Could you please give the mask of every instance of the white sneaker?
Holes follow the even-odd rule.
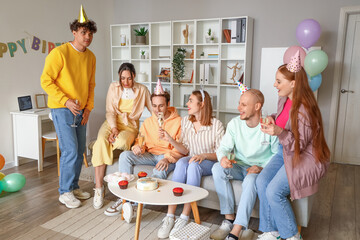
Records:
[[[179,217],[180,218],[176,219],[174,226],[170,232],[170,236],[172,236],[176,232],[187,225],[189,221],[187,220],[185,220]]]
[[[290,238],[287,238],[287,240],[301,240],[302,238],[299,232],[297,234]]]
[[[131,203],[129,202],[125,202],[127,203],[124,203],[122,207],[123,211],[123,215],[124,219],[127,223],[130,223],[134,215],[134,209]]]
[[[77,208],[81,206],[81,202],[74,196],[73,192],[67,192],[62,194],[59,196],[59,200],[63,205],[64,203],[67,208]]]
[[[105,196],[104,186],[100,187],[102,188],[94,188],[94,190],[93,205],[94,209],[99,209],[103,206],[104,202],[104,194]]]
[[[280,236],[277,236],[276,238],[275,234],[274,236],[272,232],[266,232],[258,236],[257,240],[277,240],[281,239]]]
[[[168,238],[171,230],[173,227],[175,223],[175,219],[171,217],[167,216],[165,216],[165,217],[162,221],[163,223],[161,227],[158,231],[158,238]]]
[[[78,199],[85,200],[90,198],[91,197],[90,193],[82,191],[81,189],[77,189],[73,190],[73,192],[74,196]]]
[[[231,222],[225,219],[224,221],[223,219],[221,226],[215,231],[210,235],[210,238],[214,240],[221,240],[225,239],[230,232],[231,232],[233,225]]]
[[[110,216],[115,216],[120,214],[122,207],[122,200],[123,199],[119,198],[118,199],[111,207],[107,208],[104,212],[105,215]]]

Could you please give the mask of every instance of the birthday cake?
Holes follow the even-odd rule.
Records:
[[[149,191],[154,190],[158,188],[158,183],[157,179],[148,177],[144,177],[146,178],[141,178],[137,180],[137,189],[143,191]]]

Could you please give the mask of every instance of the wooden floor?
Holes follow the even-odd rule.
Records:
[[[0,240],[13,239],[52,219],[68,210],[65,206],[59,203],[58,198],[58,181],[55,156],[45,159],[46,163],[43,172],[37,172],[37,162],[31,162],[14,168],[0,171],[7,175],[11,173],[18,172],[22,173],[26,178],[27,182],[24,188],[20,191],[16,193],[10,193],[2,192],[0,195]],[[309,228],[302,228],[302,235],[305,240],[351,240],[360,239],[360,166],[331,164],[328,173],[321,183],[320,190],[315,201],[309,225]],[[202,221],[217,224],[221,224],[223,218],[218,211],[200,207],[199,210]],[[83,190],[92,192],[93,183],[89,182],[81,181],[80,185]],[[251,219],[250,228],[256,231],[258,224],[258,219]],[[158,211],[166,212],[166,207],[150,206],[146,207]],[[111,200],[117,200],[111,193],[107,192],[106,199]],[[178,208],[177,215],[182,211]]]

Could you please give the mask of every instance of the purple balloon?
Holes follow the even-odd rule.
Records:
[[[319,38],[321,34],[321,29],[320,25],[316,20],[312,19],[304,19],[298,26],[296,30],[296,37],[301,46],[302,46],[307,49],[314,45],[317,41]]]

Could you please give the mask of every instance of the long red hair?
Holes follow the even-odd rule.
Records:
[[[201,102],[204,102],[204,106],[200,109],[200,119],[199,121],[201,125],[206,126],[210,126],[212,125],[212,121],[213,115],[212,117],[213,112],[212,107],[211,100],[210,96],[207,91],[203,91],[205,100],[202,97],[202,95],[200,91],[198,90],[196,90],[191,93],[198,99],[200,105]],[[196,120],[195,116],[194,115],[190,115],[189,119],[191,122],[195,122]]]
[[[307,76],[303,68],[297,73],[290,72],[286,67],[286,63],[278,68],[278,71],[284,75],[286,79],[290,81],[295,80],[295,86],[293,90],[292,105],[290,114],[291,126],[291,131],[295,138],[295,150],[293,160],[294,166],[300,162],[300,143],[298,127],[298,118],[300,106],[303,105],[309,117],[308,121],[310,122],[312,131],[313,147],[313,152],[317,161],[323,163],[329,161],[330,155],[330,151],[325,140],[323,128],[323,123],[321,113],[314,95],[309,85]]]

